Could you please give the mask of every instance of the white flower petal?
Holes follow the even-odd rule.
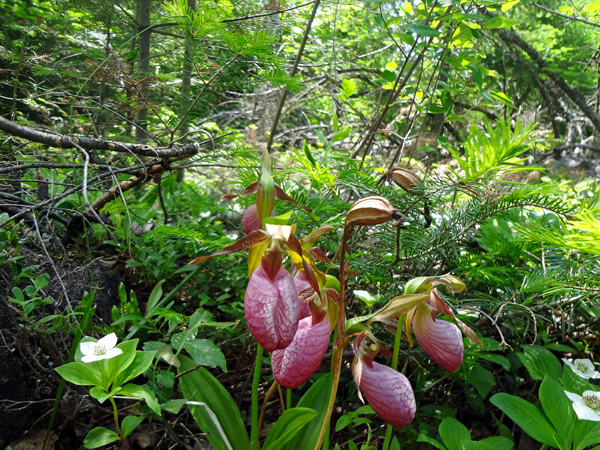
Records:
[[[85,363],[89,363],[102,360],[103,359],[105,359],[105,355],[95,355],[91,354],[93,355],[86,355],[81,358],[81,361]]]
[[[581,396],[577,394],[566,391],[564,391],[567,396],[571,401],[575,402],[579,401],[582,402],[582,396]]]
[[[115,333],[112,333],[102,338],[98,341],[97,345],[104,345],[107,351],[115,347],[117,343],[117,337]]]
[[[574,402],[573,407],[577,415],[580,420],[584,420],[600,422],[600,413],[590,408],[582,402]]]
[[[583,392],[583,396],[581,397],[587,397],[591,396],[594,397],[600,401],[600,392],[588,390]]]
[[[84,342],[80,343],[80,350],[82,354],[87,355],[91,355],[94,353],[94,349],[97,344],[97,342]]]
[[[109,350],[103,355],[102,355],[104,359],[109,359],[119,355],[123,353],[123,351],[122,350],[118,348],[114,348],[114,349]]]

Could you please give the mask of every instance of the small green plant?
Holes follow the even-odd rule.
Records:
[[[539,399],[542,410],[530,402],[520,397],[506,393],[497,393],[489,400],[501,410],[530,436],[544,445],[562,450],[582,450],[592,445],[600,444],[600,388],[590,383],[588,379],[600,376],[589,360],[577,360],[572,364],[567,361],[563,368],[555,356],[547,349],[537,346],[526,346],[523,361],[533,379],[542,380],[539,390]]]
[[[457,420],[451,417],[447,417],[441,423],[438,430],[442,442],[432,438],[423,433],[419,434],[418,442],[426,442],[441,450],[512,450],[514,447],[514,442],[506,437],[500,436],[495,436],[483,439],[479,441],[472,441],[470,432],[464,425]]]
[[[23,316],[19,317],[19,320],[24,321],[30,321],[35,320],[32,314],[35,310],[45,305],[49,305],[53,303],[51,298],[44,296],[43,290],[49,283],[49,275],[45,273],[40,275],[35,278],[33,285],[29,285],[23,290],[15,286],[12,290],[14,297],[8,297],[9,301],[18,305],[23,313]],[[50,320],[56,316],[47,316],[40,320],[45,321]]]
[[[137,339],[123,342],[117,345],[117,336],[112,333],[99,340],[88,337],[81,340],[75,356],[75,361],[55,369],[66,380],[76,385],[93,386],[90,390],[90,395],[103,404],[108,399],[113,407],[116,432],[103,427],[96,427],[89,432],[84,441],[84,446],[90,449],[97,448],[116,441],[121,441],[122,448],[125,449],[125,438],[143,421],[144,416],[128,415],[119,424],[117,406],[114,399],[115,395],[144,399],[152,412],[159,416],[161,415],[160,408],[153,392],[146,387],[127,382],[144,373],[151,366],[155,351],[136,351]]]

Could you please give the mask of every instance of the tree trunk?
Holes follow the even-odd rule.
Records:
[[[138,22],[140,27],[139,31],[143,33],[139,36],[138,57],[138,76],[141,80],[149,75],[150,65],[150,52],[151,30],[147,30],[150,26],[150,4],[151,0],[139,0],[138,7]],[[140,100],[142,106],[137,115],[137,123],[142,129],[136,128],[136,142],[148,142],[147,134],[142,131],[147,129],[147,120],[148,116],[147,99],[148,91],[145,86],[140,93]]]

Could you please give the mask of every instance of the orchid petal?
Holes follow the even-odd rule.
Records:
[[[432,308],[425,304],[418,305],[413,321],[413,330],[421,348],[436,362],[445,369],[451,372],[459,368],[462,363],[463,357],[463,344],[461,332],[455,324],[441,320],[438,320],[432,317]]]
[[[278,349],[284,349],[292,342],[300,319],[300,310],[297,291],[292,278],[282,265],[271,280],[261,264],[253,273],[248,284],[245,296],[245,314],[249,329],[260,345],[266,350],[271,352]]]
[[[251,204],[246,210],[243,215],[242,220],[243,229],[246,234],[249,234],[253,231],[258,230],[262,228],[262,218],[258,214],[256,204]]]
[[[297,387],[306,381],[317,370],[328,347],[330,338],[331,328],[331,324],[328,317],[323,317],[321,321],[314,325],[311,325],[312,317],[306,317],[300,321],[294,339],[288,347],[282,350],[277,350],[272,353],[271,361],[275,380],[281,385],[287,388],[292,389]]]
[[[299,293],[307,289],[312,288],[306,277],[305,272],[297,272],[293,279],[297,292]],[[299,307],[300,311],[300,319],[303,319],[311,315],[307,300],[298,296]]]
[[[413,420],[416,410],[416,404],[413,392],[410,383],[406,377],[392,368],[374,362],[370,368],[366,363],[362,365],[360,384],[360,389],[362,389],[370,405],[380,418],[390,425],[397,427],[401,427],[405,426]]]

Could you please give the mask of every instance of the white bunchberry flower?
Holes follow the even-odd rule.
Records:
[[[592,362],[588,359],[576,359],[572,362],[564,358],[563,357],[563,362],[569,366],[573,371],[577,375],[585,379],[595,379],[600,378],[600,372],[596,371]]]
[[[582,396],[566,391],[564,392],[570,400],[573,401],[573,407],[575,412],[580,420],[584,420],[600,422],[600,392],[592,391],[584,391]]]
[[[81,358],[81,362],[88,363],[105,359],[110,359],[123,353],[121,349],[115,347],[117,343],[117,337],[115,333],[112,333],[95,342],[84,342],[80,344],[80,351],[84,356]]]

